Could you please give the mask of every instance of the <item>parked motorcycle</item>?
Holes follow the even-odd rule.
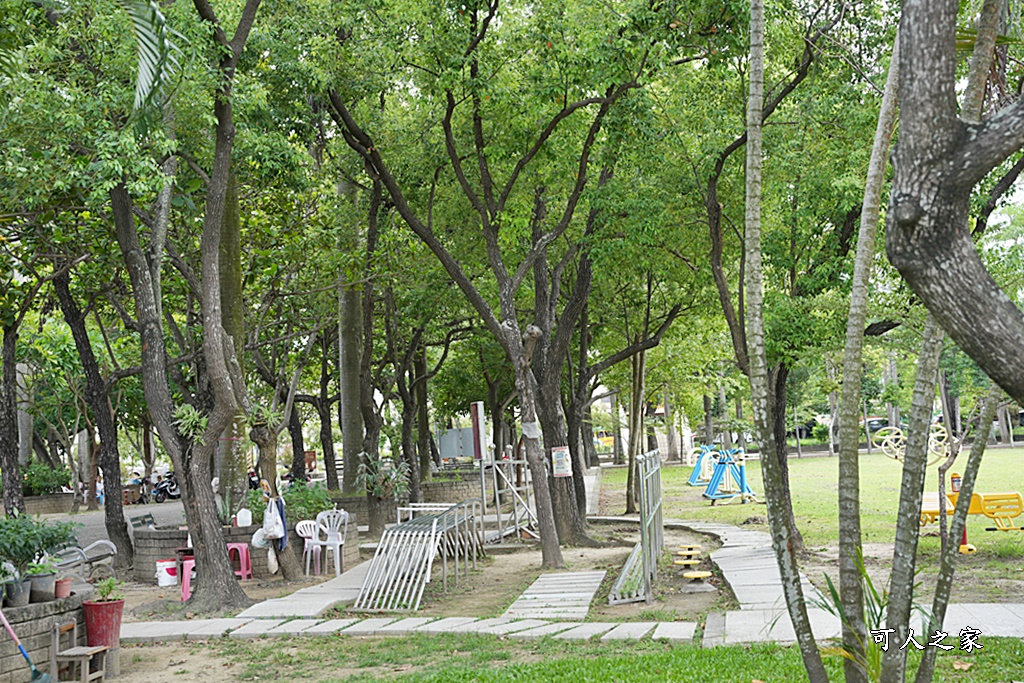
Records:
[[[176,478],[174,472],[168,472],[168,474],[159,482],[155,486],[152,493],[153,500],[157,503],[161,503],[168,498],[173,500],[181,498],[181,492]]]

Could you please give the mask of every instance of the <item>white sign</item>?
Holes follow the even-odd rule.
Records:
[[[566,446],[552,447],[553,473],[553,477],[572,477],[572,470],[569,455],[569,448]]]

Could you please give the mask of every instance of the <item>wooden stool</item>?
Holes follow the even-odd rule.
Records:
[[[682,550],[695,550],[699,551],[702,550],[702,546],[698,544],[683,544],[678,547]]]
[[[676,560],[672,563],[676,566],[683,566],[685,567],[699,565],[701,560],[693,559],[682,559],[680,560]]]
[[[77,622],[72,621],[66,624],[53,624],[50,655],[50,672],[54,681],[76,681],[80,683],[89,683],[94,680],[102,683],[105,679],[105,669],[107,646],[77,646]],[[73,674],[78,673],[75,678],[60,678],[60,664],[68,664],[68,673]],[[60,650],[61,637],[70,632],[70,648]]]
[[[676,554],[681,557],[696,557],[701,555],[701,550],[679,550]]]
[[[683,573],[683,577],[689,579],[693,581],[700,581],[704,579],[710,578],[713,574],[709,571],[689,571]]]

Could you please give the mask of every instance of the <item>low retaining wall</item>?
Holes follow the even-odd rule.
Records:
[[[158,529],[135,529],[135,561],[133,571],[134,581],[156,585],[156,560],[175,559],[177,548],[186,546],[188,530]],[[254,578],[261,579],[271,576],[268,567],[268,550],[253,547],[250,542],[259,525],[251,525],[244,527],[228,527],[224,529],[226,543],[249,543]],[[346,568],[353,566],[359,561],[359,541],[358,532],[354,525],[350,522],[346,543],[343,551]],[[295,533],[294,523],[289,525],[289,545],[288,550],[294,552],[301,565],[304,545],[304,540]],[[1,678],[0,683],[5,683]]]
[[[480,497],[479,473],[474,472],[459,480],[428,481],[421,484],[421,495],[424,503],[447,503],[456,504],[468,500]]]
[[[4,613],[37,668],[44,672],[49,670],[49,664],[52,626],[56,623],[67,623],[74,619],[78,624],[79,645],[86,645],[86,636],[83,611],[81,605],[84,595],[72,594],[69,598],[34,604],[19,608],[11,607],[4,609]],[[0,637],[0,683],[28,683],[31,678],[30,669],[11,639],[4,632]]]
[[[60,493],[40,496],[26,496],[24,499],[27,514],[33,515],[50,514],[65,514],[70,512],[73,504],[74,494],[70,493]]]
[[[366,495],[345,495],[335,492],[329,492],[332,502],[340,509],[347,511],[350,515],[350,524],[369,526],[368,508]],[[398,505],[407,505],[407,501],[397,502],[393,501],[385,505],[385,523],[395,523]]]

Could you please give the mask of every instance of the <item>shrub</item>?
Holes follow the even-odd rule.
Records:
[[[314,519],[319,512],[333,508],[333,503],[324,485],[319,483],[315,484],[305,484],[297,483],[290,486],[282,492],[285,503],[286,516],[291,523],[306,519]],[[248,496],[248,507],[252,512],[254,524],[262,524],[266,503],[261,490],[250,490]]]
[[[827,443],[829,439],[829,426],[822,424],[816,424],[813,430],[813,437],[820,443]]]
[[[20,575],[24,576],[29,564],[43,558],[45,554],[57,551],[73,543],[76,524],[70,521],[60,522],[50,521],[21,514],[10,517],[0,518],[0,556],[13,564]]]
[[[23,495],[28,496],[35,496],[60,493],[62,488],[69,485],[71,478],[71,473],[66,467],[55,469],[43,463],[36,461],[32,461],[22,469],[23,477]]]

